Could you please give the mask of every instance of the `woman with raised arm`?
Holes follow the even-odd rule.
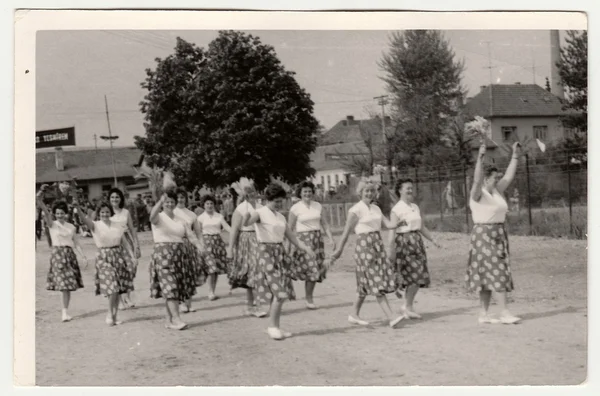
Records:
[[[169,329],[182,330],[188,326],[181,320],[179,312],[179,304],[188,301],[196,292],[195,272],[187,255],[187,251],[185,247],[185,238],[194,239],[192,232],[183,220],[174,215],[174,211],[177,201],[177,194],[172,189],[168,189],[157,203],[151,210],[150,217],[154,242],[154,250],[149,268],[151,284],[151,298],[164,298],[168,323],[164,326]],[[198,243],[197,248],[201,248]]]
[[[370,181],[361,181],[357,187],[357,193],[362,199],[350,209],[349,213],[339,246],[332,256],[333,261],[340,257],[351,231],[354,230],[357,236],[354,257],[356,264],[357,298],[353,307],[353,313],[349,315],[348,320],[351,324],[366,325],[370,323],[360,318],[360,311],[367,295],[374,295],[379,305],[388,319],[390,327],[394,327],[404,318],[403,314],[395,318],[385,294],[395,293],[396,287],[393,266],[387,259],[386,254],[380,232],[382,228],[395,229],[397,224],[391,222],[384,217],[379,207],[371,203],[375,198],[375,184]]]
[[[279,340],[290,337],[292,334],[280,328],[280,319],[283,303],[287,300],[294,300],[295,296],[289,267],[283,245],[284,238],[288,238],[291,243],[299,249],[304,251],[313,259],[315,254],[310,247],[299,241],[287,226],[285,217],[280,213],[286,193],[282,186],[273,182],[266,188],[266,205],[252,213],[248,212],[244,215],[244,225],[249,226],[254,224],[258,243],[257,268],[254,279],[254,287],[257,293],[256,297],[261,303],[271,303],[270,316],[270,325],[266,331],[272,339]]]
[[[125,197],[122,191],[117,188],[112,188],[108,194],[109,201],[113,210],[114,214],[111,218],[111,222],[116,226],[121,226],[124,230],[122,242],[124,248],[124,252],[129,255],[134,265],[132,269],[134,278],[137,270],[138,260],[141,256],[139,242],[135,228],[133,224],[132,216],[128,209],[125,208]],[[135,307],[135,304],[132,302],[130,292],[121,295],[121,304],[123,309]]]
[[[411,179],[398,180],[395,193],[401,198],[391,210],[391,221],[398,224],[390,244],[389,256],[394,263],[396,274],[396,281],[398,289],[406,289],[405,300],[403,312],[406,319],[420,319],[421,317],[414,309],[414,300],[419,288],[428,288],[430,284],[430,278],[427,263],[427,258],[422,236],[431,241],[436,247],[440,247],[433,239],[430,232],[423,223],[419,207],[413,203],[413,184]]]
[[[105,322],[110,326],[122,324],[117,318],[119,300],[119,296],[134,291],[133,279],[134,263],[122,245],[122,240],[125,229],[119,224],[115,224],[111,219],[114,214],[111,204],[105,202],[101,203],[96,210],[96,221],[91,220],[86,209],[82,209],[76,200],[74,204],[80,214],[82,220],[91,232],[98,251],[96,255],[95,294],[104,296],[108,298],[108,310]]]
[[[507,188],[513,181],[516,173],[518,162],[520,145],[517,141],[513,146],[512,158],[503,177],[495,166],[483,166],[483,160],[487,149],[483,142],[480,147],[474,174],[474,180],[470,195],[470,207],[474,224],[471,236],[471,242],[466,279],[466,285],[469,291],[479,293],[481,308],[478,323],[498,323],[511,324],[518,323],[520,319],[510,313],[507,307],[507,293],[513,291],[513,280],[510,265],[508,238],[505,226],[505,222],[508,205],[504,195]],[[492,318],[488,312],[493,291],[501,310],[500,319]]]
[[[61,291],[62,295],[62,321],[67,322],[72,319],[68,314],[71,292],[84,287],[81,273],[77,259],[73,249],[75,247],[82,257],[87,268],[87,259],[79,243],[75,230],[75,226],[66,221],[68,210],[67,202],[61,201],[54,202],[51,214],[42,199],[43,191],[39,191],[36,196],[38,206],[42,211],[47,228],[49,232],[52,249],[50,257],[50,266],[47,277],[46,289],[53,291]]]
[[[267,313],[258,308],[254,309],[254,301],[253,280],[257,265],[257,253],[258,243],[256,237],[255,227],[253,225],[247,226],[243,225],[244,216],[248,213],[252,214],[257,210],[256,201],[256,191],[252,182],[243,178],[240,182],[240,202],[235,209],[232,216],[232,223],[229,244],[227,248],[227,256],[231,261],[231,266],[229,270],[229,282],[232,289],[240,287],[246,289],[246,307],[244,313],[250,315],[261,318],[267,315]]]
[[[184,246],[186,250],[186,255],[189,261],[189,265],[194,271],[193,277],[196,287],[202,286],[206,281],[206,274],[202,266],[197,247],[198,241],[196,236],[193,232],[184,238]],[[188,196],[187,192],[184,188],[180,187],[176,189],[177,199],[177,205],[173,212],[178,219],[185,223],[188,228],[193,231],[194,229],[197,217],[195,213],[187,208],[188,202]],[[195,312],[191,305],[191,297],[181,306],[181,311],[185,313],[191,312]]]
[[[306,307],[313,310],[318,308],[314,303],[313,296],[316,283],[321,283],[325,278],[324,262],[325,258],[323,231],[326,233],[335,251],[335,242],[326,219],[322,214],[322,207],[320,203],[313,200],[315,185],[307,180],[298,185],[296,192],[299,201],[291,207],[288,217],[288,225],[291,231],[295,233],[300,241],[311,248],[315,254],[314,259],[304,252],[292,250],[291,254],[293,275],[296,280],[305,281],[305,289]]]

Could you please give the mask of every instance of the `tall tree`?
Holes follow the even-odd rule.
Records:
[[[587,98],[588,82],[587,78],[588,70],[588,44],[587,31],[580,32],[574,31],[567,31],[566,46],[561,49],[561,59],[558,63],[559,73],[561,79],[561,83],[567,92],[564,108],[573,111],[573,113],[565,116],[563,122],[565,126],[578,129],[583,132],[587,132]]]
[[[147,70],[147,77],[141,86],[149,91],[140,107],[145,116],[146,137],[136,137],[136,144],[146,153],[153,164],[170,169],[187,187],[204,184],[210,187],[216,187],[232,183],[243,176],[254,179],[260,188],[275,177],[290,183],[296,183],[314,174],[309,157],[315,148],[319,124],[313,115],[313,103],[308,93],[297,84],[293,72],[285,70],[271,46],[263,44],[258,37],[235,31],[220,31],[218,37],[210,43],[206,50],[178,38],[175,53],[163,60],[159,59],[155,70]]]
[[[441,32],[433,30],[409,30],[402,32],[394,32],[390,38],[389,50],[380,61],[379,66],[385,74],[383,78],[392,97],[392,118],[397,131],[392,138],[396,143],[399,165],[419,166],[420,164],[446,160],[430,156],[431,149],[439,153],[438,147],[444,147],[443,138],[449,120],[458,113],[466,90],[460,85],[465,62],[455,60],[455,55],[450,45]]]

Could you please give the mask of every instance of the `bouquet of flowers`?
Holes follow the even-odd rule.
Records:
[[[492,134],[491,126],[490,122],[486,119],[477,115],[474,120],[465,124],[465,134],[468,138],[479,137],[483,141],[487,139],[491,140]]]

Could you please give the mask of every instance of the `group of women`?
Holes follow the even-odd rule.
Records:
[[[215,209],[216,199],[209,195],[202,198],[203,213],[199,216],[186,208],[188,195],[184,189],[168,189],[150,212],[154,247],[149,267],[151,297],[164,299],[167,316],[166,328],[184,330],[188,325],[181,319],[180,312],[192,312],[191,299],[197,288],[208,280],[210,301],[216,299],[215,289],[218,275],[227,274],[231,288],[246,288],[245,314],[258,317],[269,316],[268,335],[276,341],[290,337],[291,333],[280,328],[280,319],[284,301],[296,299],[292,281],[305,281],[306,309],[318,309],[313,296],[316,283],[323,281],[331,264],[340,257],[352,230],[357,235],[354,253],[357,296],[348,319],[351,324],[368,325],[359,315],[366,296],[373,295],[393,328],[402,320],[422,318],[413,307],[418,289],[430,287],[430,279],[423,237],[439,247],[423,223],[418,206],[414,202],[412,181],[407,179],[397,182],[396,191],[400,198],[388,219],[374,203],[376,190],[372,182],[362,181],[356,190],[361,200],[351,208],[340,241],[336,244],[319,203],[313,200],[315,188],[311,182],[302,182],[297,190],[300,200],[292,206],[287,220],[281,213],[287,192],[278,184],[271,184],[265,189],[266,204],[258,205],[255,187],[249,182],[241,187],[239,203],[232,214],[231,227]],[[508,208],[503,193],[515,177],[519,145],[513,147],[513,159],[502,177],[496,168],[483,166],[485,146],[480,147],[470,198],[470,205],[474,223],[466,279],[467,289],[479,293],[481,304],[479,323],[517,323],[521,319],[508,312],[505,295],[513,289],[507,235],[504,225]],[[115,189],[109,194],[110,202],[99,205],[94,220],[78,208],[91,232],[98,249],[96,256],[96,293],[108,297],[109,305],[106,323],[112,326],[120,324],[117,318],[119,298],[131,292],[140,254],[139,243],[129,215],[122,205],[124,201],[121,191]],[[72,226],[64,221],[66,210],[61,202],[55,203],[51,214],[38,196],[38,202],[48,220],[53,245],[46,289],[63,291],[63,321],[71,320],[67,310],[71,291],[84,287],[73,247],[83,255]],[[393,314],[386,296],[392,292],[405,299],[400,315]],[[488,313],[492,291],[501,307],[500,318],[495,318]],[[324,249],[324,234],[333,246],[331,257],[326,259]],[[380,233],[384,229],[393,230],[386,246]],[[227,247],[221,236],[223,229],[229,233],[229,243]],[[121,303],[131,307],[132,301],[125,296]],[[268,312],[260,307],[269,305]]]

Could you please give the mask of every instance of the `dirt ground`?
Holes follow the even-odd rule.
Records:
[[[282,341],[272,341],[266,333],[267,320],[242,316],[245,292],[237,289],[230,297],[225,277],[220,277],[217,290],[221,298],[212,302],[207,300],[207,285],[200,287],[193,303],[199,311],[183,315],[190,328],[180,332],[165,330],[164,325],[164,302],[149,298],[148,264],[152,247],[150,232],[141,234],[143,254],[135,284],[137,308],[120,312],[123,325],[108,328],[104,322],[107,304],[103,297],[95,297],[93,288],[94,260],[83,272],[85,288],[73,294],[70,311],[73,320],[67,324],[60,321],[60,293],[45,291],[45,279],[48,267],[49,249],[45,241],[38,241],[36,266],[36,385],[41,386],[167,386],[368,385],[567,385],[583,383],[587,375],[587,258],[586,241],[562,240],[545,238],[511,237],[510,244],[516,290],[512,295],[512,311],[524,319],[520,325],[477,325],[477,298],[466,294],[463,285],[469,236],[461,234],[437,234],[442,250],[427,245],[432,287],[419,291],[415,309],[423,315],[423,320],[402,321],[396,330],[388,328],[374,298],[367,299],[362,316],[372,324],[366,327],[350,325],[346,320],[356,293],[353,258],[354,238],[324,283],[317,285],[314,299],[321,309],[309,312],[305,307],[303,284],[295,283],[298,300],[286,303],[281,321],[283,328],[294,333],[293,337]],[[95,250],[91,238],[85,238],[84,243],[87,257],[93,257]],[[402,302],[390,294],[392,308],[399,312]]]

